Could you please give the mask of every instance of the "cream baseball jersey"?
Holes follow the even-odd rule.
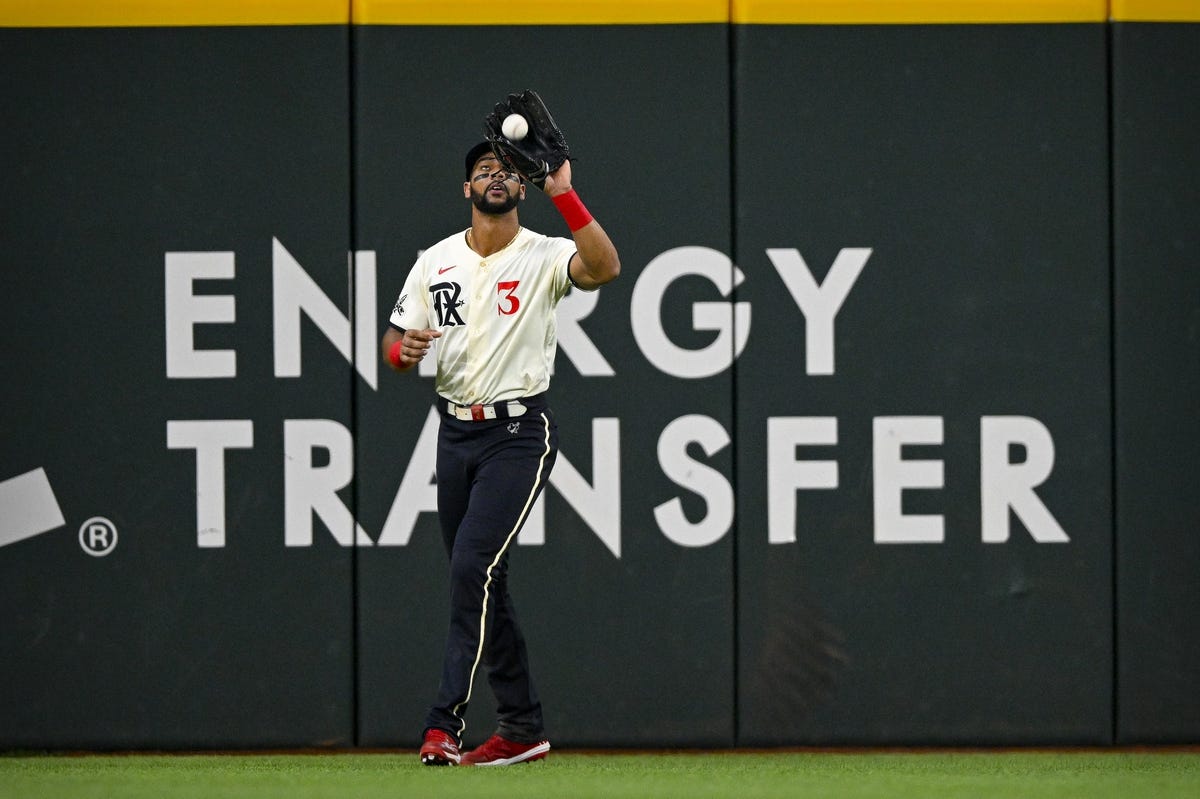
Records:
[[[423,252],[411,269],[389,321],[400,330],[434,328],[443,334],[433,344],[437,367],[435,390],[441,397],[462,405],[506,401],[546,391],[557,347],[556,306],[571,286],[567,266],[577,247],[571,239],[548,237],[520,227],[514,240],[501,250],[485,258],[468,247],[465,230],[444,239]]]

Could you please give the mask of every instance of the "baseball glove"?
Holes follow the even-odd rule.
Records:
[[[541,98],[535,91],[528,89],[519,94],[510,94],[505,101],[496,104],[493,111],[485,117],[484,132],[499,160],[509,169],[517,172],[543,191],[546,176],[555,171],[570,158],[568,146],[561,130],[556,124]],[[502,131],[503,120],[510,114],[521,114],[529,124],[528,134],[519,141],[509,140]]]

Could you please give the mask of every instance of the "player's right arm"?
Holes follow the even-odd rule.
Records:
[[[408,371],[428,354],[432,341],[442,333],[429,327],[429,312],[425,289],[425,257],[421,256],[407,276],[404,286],[389,318],[388,327],[381,341],[381,352],[383,359],[394,371],[401,372]]]
[[[441,332],[433,329],[413,329],[401,330],[390,325],[382,338],[381,347],[383,358],[394,371],[401,372],[407,371],[417,364],[427,355],[433,339],[441,336]]]

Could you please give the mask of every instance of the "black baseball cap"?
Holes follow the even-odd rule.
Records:
[[[494,155],[491,143],[487,141],[482,141],[471,148],[467,153],[465,159],[465,179],[470,180],[472,171],[475,164],[483,155]]]

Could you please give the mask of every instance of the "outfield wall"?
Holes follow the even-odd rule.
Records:
[[[1113,138],[1115,441],[1117,636],[1118,739],[1124,741],[1195,741],[1200,735],[1200,695],[1192,689],[1200,662],[1200,578],[1200,503],[1196,467],[1200,446],[1200,280],[1196,254],[1200,249],[1200,150],[1196,142],[1200,116],[1200,10],[1193,5],[1190,25],[1126,21],[1112,25],[1113,93]]]
[[[432,376],[397,376],[379,365],[377,341],[416,252],[467,223],[459,165],[492,101],[528,85],[543,93],[577,154],[576,187],[617,243],[625,267],[618,283],[563,302],[553,399],[563,438],[558,466],[513,555],[512,580],[555,745],[640,747],[826,744],[1100,744],[1200,741],[1200,584],[1195,457],[1200,454],[1199,240],[1200,12],[1168,0],[961,3],[687,2],[584,4],[431,4],[393,0],[90,5],[65,1],[0,9],[0,61],[11,76],[0,96],[12,116],[3,136],[4,432],[0,450],[0,746],[28,748],[411,747],[436,684],[446,615],[443,554],[434,514]],[[521,222],[544,233],[568,234],[544,197],[529,198]],[[468,716],[469,743],[491,732],[491,696],[482,686]]]

